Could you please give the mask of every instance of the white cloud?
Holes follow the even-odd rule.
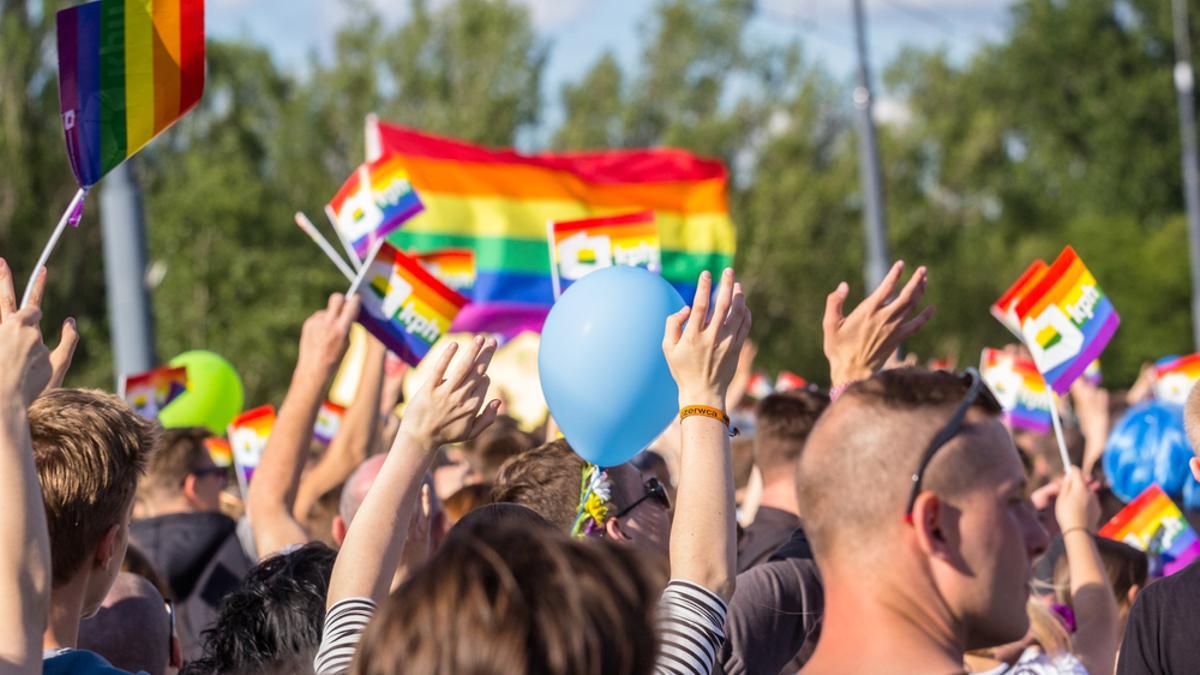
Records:
[[[597,0],[520,0],[530,8],[534,25],[536,30],[543,33],[557,29],[579,17],[590,6],[596,4]]]

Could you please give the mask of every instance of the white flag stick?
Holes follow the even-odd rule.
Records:
[[[80,188],[75,194],[66,210],[63,214],[41,254],[25,288],[20,307],[24,308],[29,302],[37,277],[46,264],[68,224],[81,206],[87,192],[87,188]]]
[[[324,211],[328,220],[333,227],[338,239],[346,253],[352,267],[357,270],[362,268],[362,263],[352,245],[343,237],[338,225],[337,216],[330,206],[326,205]]]
[[[1052,422],[1060,454],[1064,469],[1065,474],[1072,465],[1067,450],[1064,438],[1058,405],[1059,401],[1057,394],[1050,388]]]
[[[344,261],[325,237],[319,231],[303,212],[296,212],[295,217],[295,222],[318,246],[338,268],[348,280],[353,280],[356,275],[354,270]]]
[[[552,278],[552,284],[555,301],[557,301],[561,295],[561,284],[558,267],[556,245],[554,233],[554,220],[547,220],[547,237]]]

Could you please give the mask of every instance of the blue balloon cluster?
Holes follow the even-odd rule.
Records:
[[[1157,483],[1168,495],[1189,510],[1200,509],[1200,486],[1190,472],[1189,461],[1193,455],[1184,430],[1182,405],[1159,401],[1149,401],[1137,405],[1126,412],[1114,426],[1107,442],[1103,458],[1103,467],[1113,491],[1118,497],[1127,502],[1133,499],[1153,483]]]
[[[646,448],[670,423],[678,411],[678,391],[661,350],[666,318],[685,306],[680,294],[660,276],[639,268],[618,266],[595,271],[569,287],[553,307],[544,324],[538,358],[539,376],[548,407],[568,443],[583,459],[605,468],[624,463]]]

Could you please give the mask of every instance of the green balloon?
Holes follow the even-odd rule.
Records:
[[[217,435],[224,435],[230,422],[242,411],[244,400],[243,385],[237,372],[229,362],[218,354],[202,350],[195,350],[181,354],[170,361],[172,367],[187,366],[188,389],[160,411],[159,419],[165,428],[173,428],[198,426],[205,427]]]

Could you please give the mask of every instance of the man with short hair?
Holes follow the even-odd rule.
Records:
[[[163,597],[148,580],[140,576],[121,571],[96,615],[81,622],[78,644],[81,649],[86,649],[105,657],[113,666],[132,672],[144,672],[148,675],[164,675],[171,668],[178,669],[183,663],[174,632],[174,620]],[[136,633],[130,630],[136,626]]]
[[[44,394],[30,406],[29,420],[36,467],[40,481],[51,544],[52,580],[50,615],[43,637],[44,673],[89,673],[118,672],[96,654],[76,649],[80,619],[96,614],[117,575],[128,543],[129,523],[137,485],[156,437],[154,425],[135,414],[122,399],[96,390],[56,389]]]
[[[160,435],[138,492],[143,510],[150,517],[132,522],[130,529],[130,538],[166,582],[176,603],[179,636],[186,659],[199,657],[201,632],[215,621],[219,601],[235,588],[253,564],[244,551],[236,535],[237,522],[220,512],[220,493],[226,482],[226,470],[215,465],[204,443],[211,434],[203,428],[167,429]]]
[[[769,395],[756,408],[753,448],[754,463],[759,468],[763,484],[759,506],[752,523],[746,527],[738,542],[738,573],[768,560],[772,554],[791,539],[801,525],[796,493],[796,465],[809,434],[817,420],[829,403],[828,395],[815,391],[803,389]]]
[[[1145,673],[1200,673],[1200,652],[1191,629],[1200,622],[1200,605],[1196,601],[1200,588],[1200,560],[1170,576],[1154,582],[1141,591],[1129,612],[1124,638],[1119,654],[1117,672],[1121,675],[1139,675]],[[1195,478],[1200,481],[1200,387],[1194,387],[1186,402],[1184,417],[1186,432],[1196,456],[1190,460],[1190,467]]]
[[[1016,641],[1025,635],[1029,625],[1025,609],[1033,559],[1048,543],[1026,494],[1024,471],[1012,439],[999,418],[1001,409],[976,374],[963,377],[908,368],[883,372],[848,386],[818,422],[800,459],[798,482],[799,505],[826,591],[822,636],[805,671],[814,673],[961,672],[964,651]]]

